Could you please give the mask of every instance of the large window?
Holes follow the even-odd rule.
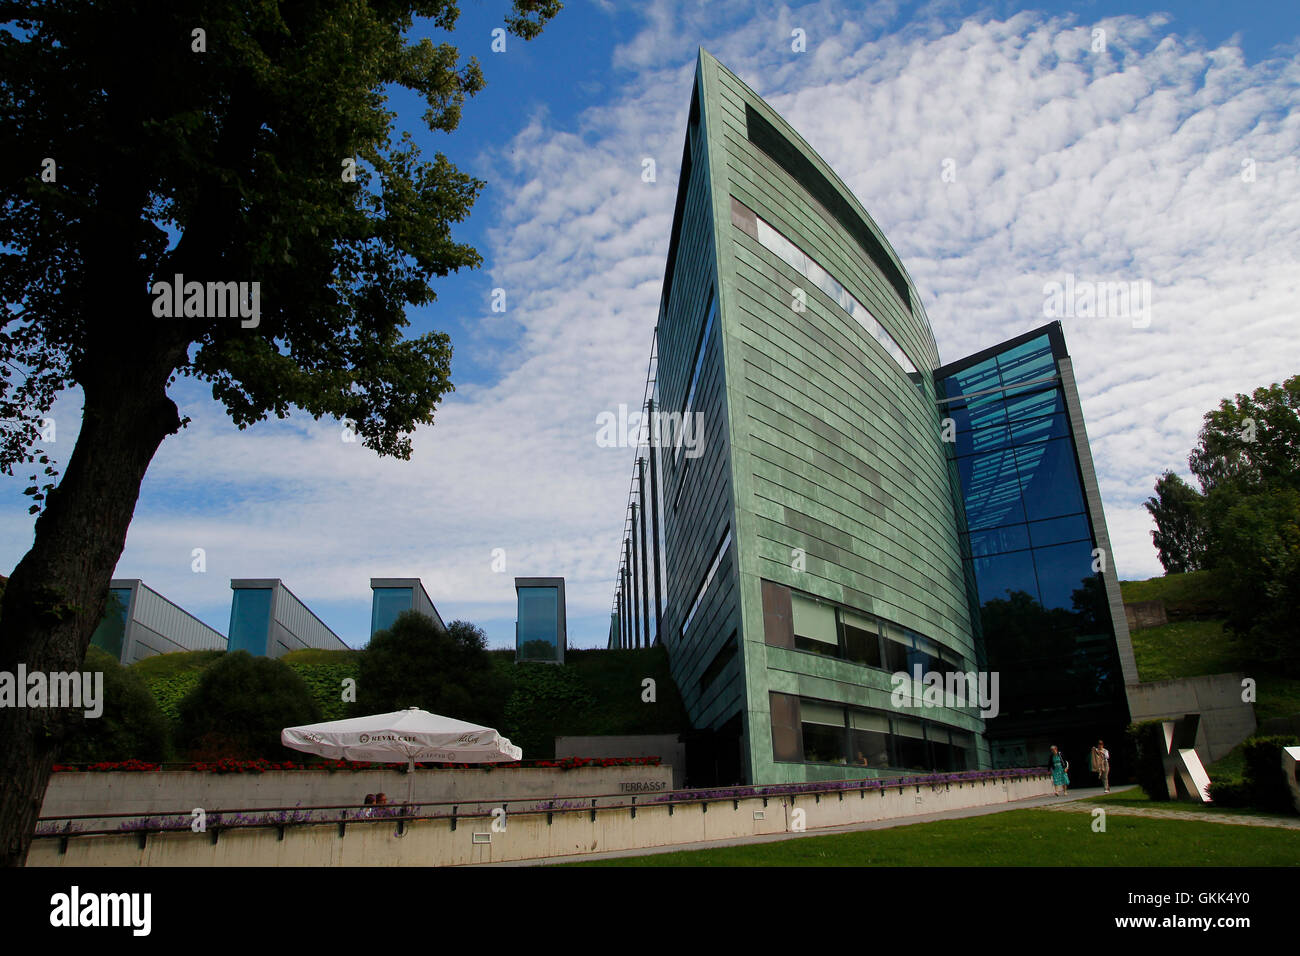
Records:
[[[100,648],[120,660],[122,656],[127,618],[131,594],[131,588],[113,588],[110,592],[103,617],[92,637],[92,644]]]
[[[244,650],[255,656],[266,656],[270,637],[272,593],[271,588],[236,588],[233,593],[228,645],[230,651]]]
[[[557,587],[542,587],[518,586],[517,661],[560,662],[559,643],[559,591]]]
[[[804,701],[800,705],[800,716],[805,760],[811,762],[843,764],[847,762],[845,749],[846,745],[845,732],[846,728],[844,707]]]
[[[371,634],[372,636],[379,631],[389,629],[400,614],[413,609],[413,589],[409,587],[401,588],[377,588],[373,589]]]
[[[975,740],[973,733],[924,719],[900,716],[892,712],[863,709],[840,704],[773,693],[770,697],[774,759],[783,762],[802,762],[853,766],[888,773],[960,771],[976,767]]]
[[[792,613],[795,645],[797,649],[835,657],[841,656],[837,628],[835,607],[799,596],[792,599]]]
[[[918,664],[924,672],[945,673],[964,670],[962,656],[930,638],[880,618],[790,591],[794,649],[893,672],[904,671],[910,673]],[[774,646],[788,646],[779,633],[765,634],[768,643]],[[784,587],[773,582],[763,582],[768,591]],[[777,629],[776,618],[769,622],[765,617],[765,628]]]

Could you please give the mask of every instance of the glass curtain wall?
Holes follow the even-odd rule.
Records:
[[[1093,535],[1052,339],[1046,332],[936,380],[941,416],[955,423],[955,443],[948,445],[959,479],[965,522],[963,537],[966,560],[973,573],[977,611],[989,670],[1001,673],[1001,714],[990,723],[990,733],[1032,733],[1072,724],[1104,726],[1126,714],[1118,655],[1102,577],[1096,568]]]

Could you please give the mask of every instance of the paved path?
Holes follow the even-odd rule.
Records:
[[[531,866],[687,851],[742,845],[768,843],[784,840],[881,829],[946,820],[974,817],[1013,810],[1032,809],[1085,809],[1080,807],[1068,807],[1070,802],[1090,797],[1100,796],[1103,792],[1100,787],[1079,789],[1066,796],[1049,795],[1011,802],[838,826],[813,829],[800,833],[777,833],[657,847],[651,847],[485,864],[479,865],[492,866]],[[1115,787],[1112,792],[1120,792],[1130,787]]]
[[[1191,820],[1223,824],[1292,829],[1300,830],[1300,818],[1201,811],[1190,809],[1186,810],[1163,808],[1142,808],[1099,803],[1094,806],[1103,806],[1108,815],[1127,815],[1166,819]],[[1053,811],[1074,812],[1092,812],[1094,805],[1083,805],[1081,801],[1079,805],[1071,804],[1054,805],[1045,808]]]

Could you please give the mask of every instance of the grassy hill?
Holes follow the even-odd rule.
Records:
[[[1169,624],[1132,631],[1131,637],[1140,679],[1144,682],[1194,677],[1229,672],[1240,672],[1257,680],[1256,718],[1259,722],[1300,713],[1300,680],[1284,677],[1248,659],[1243,644],[1224,628],[1223,612],[1208,571],[1181,573],[1139,581],[1120,581],[1124,603],[1163,600]],[[1209,768],[1213,776],[1240,776],[1241,751],[1239,747]]]

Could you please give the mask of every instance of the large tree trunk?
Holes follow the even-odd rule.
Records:
[[[30,673],[80,671],[94,631],[102,615],[112,575],[120,557],[146,470],[163,439],[181,426],[176,406],[165,394],[169,376],[185,349],[153,342],[153,354],[97,355],[95,368],[81,377],[85,401],[81,431],[63,477],[36,523],[34,544],[10,577],[0,609],[0,670],[15,675],[20,661]],[[80,712],[50,708],[0,708],[0,862],[8,866],[23,866],[61,739]]]

